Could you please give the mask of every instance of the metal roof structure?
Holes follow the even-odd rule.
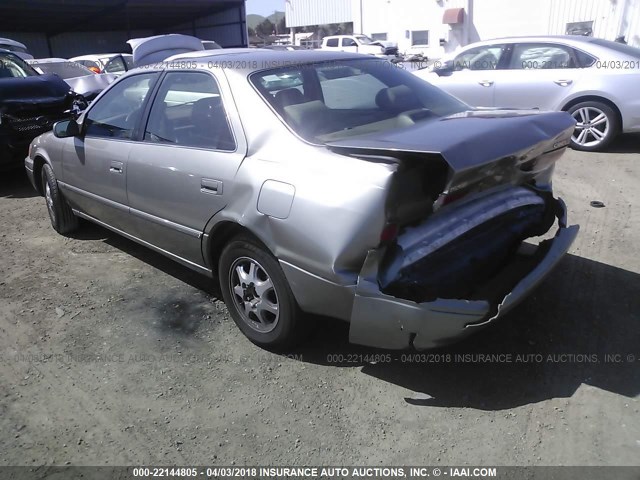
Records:
[[[0,2],[0,31],[33,32],[43,33],[49,36],[74,31],[101,31],[150,29],[156,32],[175,25],[194,21],[200,18],[225,11],[231,8],[244,5],[244,0],[70,0],[13,0]]]

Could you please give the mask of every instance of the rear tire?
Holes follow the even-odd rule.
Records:
[[[618,116],[614,109],[605,103],[594,101],[587,101],[576,104],[567,110],[574,118],[578,122],[571,139],[571,147],[576,150],[587,151],[599,151],[606,147],[618,134],[621,128]]]
[[[302,314],[279,263],[267,250],[251,237],[242,235],[234,238],[224,248],[219,261],[219,282],[223,298],[235,323],[247,338],[257,345],[267,349],[280,350],[290,348],[300,342],[305,332]]]
[[[51,166],[45,163],[42,168],[42,190],[44,194],[49,215],[53,227],[59,234],[67,234],[77,229],[79,225],[78,219],[74,214],[60,190],[52,168]]]

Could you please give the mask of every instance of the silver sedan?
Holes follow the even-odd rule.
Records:
[[[554,164],[568,146],[576,122],[563,112],[478,111],[386,61],[358,54],[311,51],[226,50],[197,52],[129,72],[104,91],[78,119],[56,123],[54,130],[35,139],[25,163],[32,184],[44,196],[53,227],[63,235],[78,228],[78,218],[88,219],[155,250],[199,272],[218,279],[224,299],[236,324],[250,340],[267,348],[284,348],[298,340],[310,321],[302,312],[331,316],[350,322],[351,342],[389,348],[428,348],[456,340],[492,323],[521,301],[563,257],[579,230],[567,224],[564,202],[552,196],[551,180]],[[558,229],[543,242],[533,241],[556,225]]]
[[[539,37],[519,37],[490,40],[471,44],[428,69],[413,72],[418,76],[454,95],[469,104],[479,107],[528,108],[547,110],[567,111],[576,119],[577,125],[571,141],[572,147],[580,150],[593,151],[605,148],[620,132],[640,132],[640,98],[638,86],[640,82],[640,49],[623,44],[591,37],[575,36],[543,36]]]

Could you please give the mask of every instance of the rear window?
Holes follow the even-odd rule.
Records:
[[[93,75],[94,73],[84,66],[72,61],[64,62],[40,62],[36,60],[31,63],[31,64],[35,69],[44,73],[48,73],[55,74],[64,79],[75,78],[77,77]]]
[[[249,78],[266,100],[280,115],[290,128],[303,138],[313,143],[324,143],[339,139],[410,126],[416,123],[469,110],[468,106],[445,92],[388,62],[377,59],[345,60],[307,64],[255,73]]]

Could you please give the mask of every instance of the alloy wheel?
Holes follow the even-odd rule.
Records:
[[[229,272],[230,289],[233,293],[234,303],[244,322],[254,330],[261,333],[271,332],[277,326],[279,318],[279,309],[278,296],[274,284],[264,268],[254,259],[247,257],[242,257],[235,260],[231,266]]]
[[[609,132],[610,124],[609,120],[606,114],[601,110],[592,106],[586,106],[576,110],[572,115],[577,122],[572,138],[575,143],[583,147],[594,147],[600,144],[607,136]]]

